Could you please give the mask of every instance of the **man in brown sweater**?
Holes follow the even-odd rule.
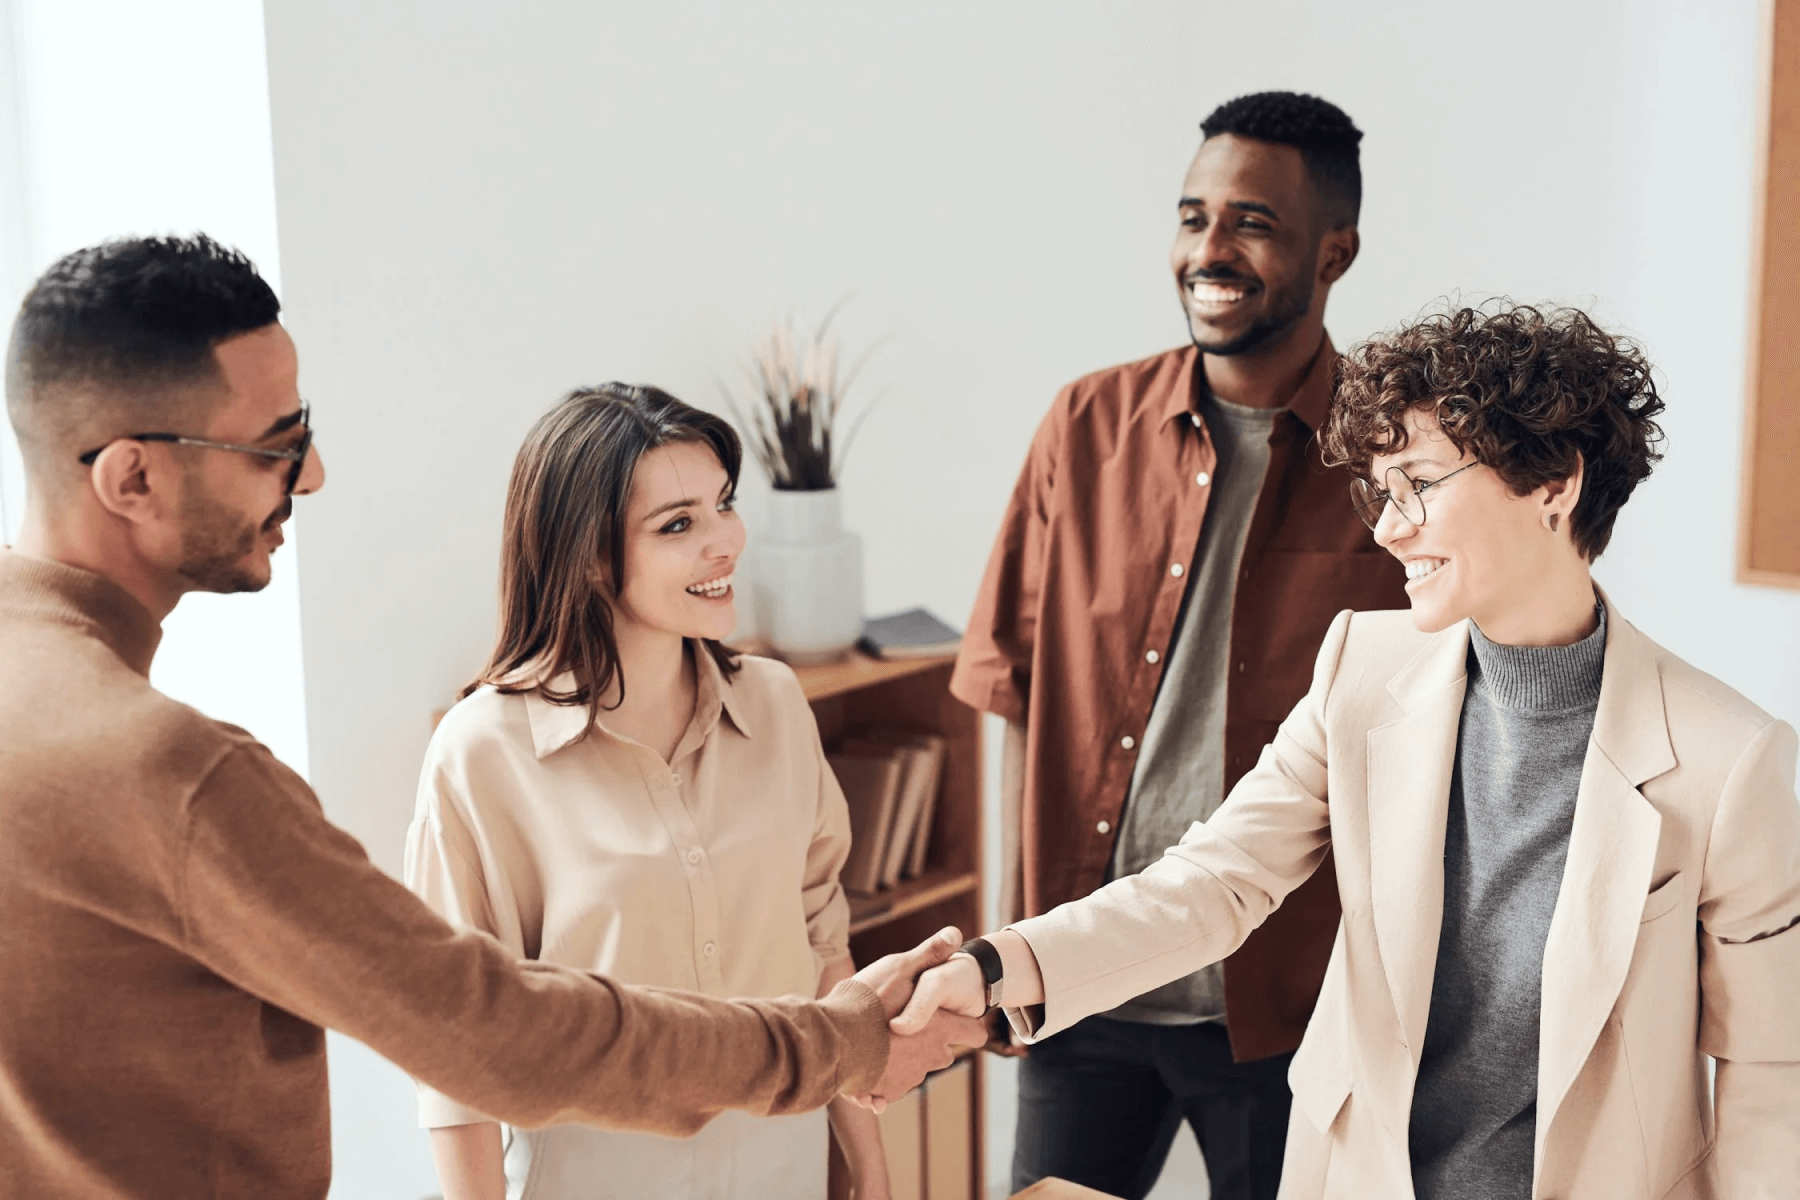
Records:
[[[976,1023],[954,1018],[916,1039],[891,1039],[886,1026],[919,971],[955,949],[954,930],[869,968],[822,1000],[730,1001],[618,983],[511,957],[492,939],[452,929],[370,863],[358,843],[326,821],[311,789],[250,736],[158,694],[147,679],[162,620],[186,591],[254,591],[266,585],[292,497],[319,489],[325,475],[297,389],[297,360],[273,294],[243,257],[201,238],[119,241],[68,255],[34,284],[15,323],[7,363],[7,405],[27,464],[29,511],[16,549],[0,551],[0,1196],[324,1197],[330,1174],[324,1026],[355,1036],[432,1086],[511,1124],[581,1121],[681,1135],[727,1107],[776,1114],[821,1106],[835,1094],[894,1097],[984,1035]]]

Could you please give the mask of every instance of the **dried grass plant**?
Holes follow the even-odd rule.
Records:
[[[810,334],[797,330],[793,319],[778,323],[756,350],[745,370],[751,399],[742,406],[729,390],[721,388],[750,448],[777,490],[812,491],[835,488],[841,466],[859,427],[873,406],[866,406],[840,438],[845,398],[868,355],[839,377],[840,340],[829,328],[838,310],[836,306]]]

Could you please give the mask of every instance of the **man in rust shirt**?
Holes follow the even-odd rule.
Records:
[[[1195,821],[1208,818],[1307,689],[1318,644],[1338,610],[1405,607],[1402,571],[1371,539],[1349,503],[1349,475],[1322,465],[1315,438],[1329,403],[1336,355],[1323,327],[1327,293],[1358,255],[1359,132],[1343,112],[1315,97],[1266,92],[1225,103],[1202,124],[1204,141],[1184,180],[1172,264],[1193,345],[1079,379],[1060,394],[1038,431],[1003,521],[951,685],[959,699],[1008,721],[1004,798],[1007,864],[1002,921],[1039,914],[1151,863]],[[1320,988],[1340,914],[1329,860],[1233,957],[1037,1045],[1021,1065],[1014,1187],[1054,1174],[1129,1199],[1150,1191],[1184,1118],[1201,1144],[1216,1200],[1275,1197],[1290,1101],[1285,1075]]]
[[[297,389],[297,362],[273,293],[244,258],[199,238],[121,241],[70,254],[35,283],[15,323],[7,363],[8,408],[27,464],[29,513],[17,548],[0,550],[0,1196],[324,1198],[330,1175],[324,1025],[359,1038],[420,1079],[498,1119],[525,1126],[576,1121],[673,1134],[690,1133],[726,1107],[771,1114],[817,1108],[839,1092],[894,1096],[981,1035],[973,1020],[918,1040],[890,1037],[886,1026],[921,967],[955,949],[941,936],[910,954],[882,960],[817,1004],[794,1000],[738,1002],[622,984],[513,957],[491,938],[450,928],[325,820],[313,792],[250,736],[158,694],[146,679],[164,618],[185,591],[253,591],[265,586],[292,498],[320,488],[325,475]]]

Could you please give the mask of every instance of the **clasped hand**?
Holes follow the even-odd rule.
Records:
[[[966,957],[949,962],[963,938],[955,927],[946,927],[910,951],[886,956],[859,971],[854,977],[880,995],[890,1022],[890,1046],[887,1067],[872,1093],[851,1097],[858,1104],[877,1112],[921,1083],[927,1073],[950,1065],[959,1049],[977,1047],[987,1040],[987,1031],[981,1021],[985,994],[979,969],[975,967],[973,1001],[962,984],[963,967],[974,967]]]

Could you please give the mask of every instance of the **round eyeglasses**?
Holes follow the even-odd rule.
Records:
[[[1353,505],[1363,521],[1372,531],[1376,529],[1388,504],[1392,502],[1403,518],[1416,528],[1424,526],[1427,519],[1423,493],[1477,464],[1472,462],[1434,480],[1416,480],[1398,466],[1388,468],[1382,475],[1387,488],[1377,487],[1372,481],[1361,477],[1353,479],[1351,489]]]

